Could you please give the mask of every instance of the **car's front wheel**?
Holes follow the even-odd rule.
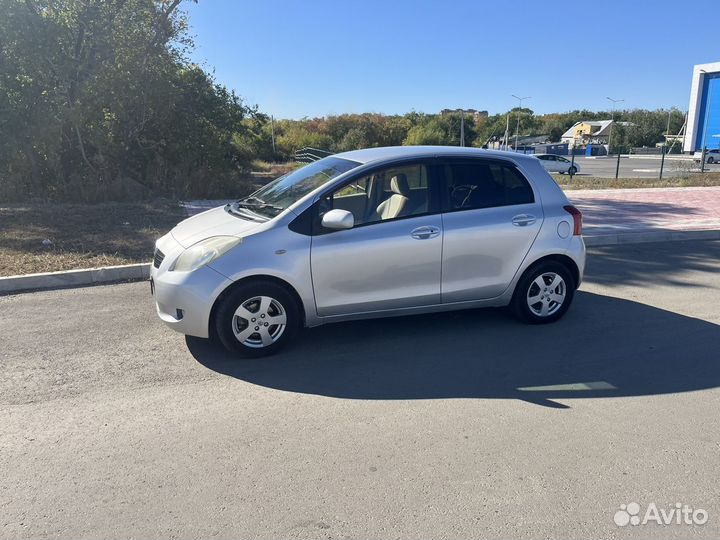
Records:
[[[554,322],[561,318],[569,307],[574,297],[575,285],[572,275],[563,264],[553,261],[545,261],[531,267],[523,274],[516,287],[511,304],[513,312],[517,318],[524,322],[535,324],[540,324]]]
[[[300,327],[301,319],[298,303],[286,288],[276,283],[268,281],[253,281],[238,286],[222,299],[215,316],[215,327],[217,336],[228,351],[239,353],[244,356],[257,357],[274,354],[287,344],[296,334]]]

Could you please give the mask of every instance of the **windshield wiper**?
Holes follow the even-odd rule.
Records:
[[[243,207],[253,208],[270,209],[279,211],[283,211],[285,209],[282,207],[276,206],[269,203],[266,203],[260,199],[255,197],[250,197],[248,198],[239,200],[236,204]],[[259,202],[249,202],[252,200],[256,200]]]
[[[244,198],[237,201],[237,203],[242,204],[253,204],[251,205],[265,204],[264,200],[258,197],[253,196],[249,196]]]
[[[234,203],[225,205],[225,210],[229,213],[235,215],[239,217],[251,219],[255,221],[265,221],[269,218],[252,210],[250,205],[241,207],[238,202]],[[252,206],[253,209],[256,206]]]

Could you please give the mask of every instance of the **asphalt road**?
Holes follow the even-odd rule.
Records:
[[[587,279],[566,318],[553,326],[520,326],[499,309],[339,324],[307,331],[296,346],[273,359],[236,361],[202,340],[189,340],[168,330],[155,318],[146,282],[0,297],[0,428],[0,538],[198,537],[315,538],[545,538],[716,538],[720,536],[720,353],[720,242],[699,241],[601,248],[591,252]],[[613,515],[631,501],[669,511],[677,501],[709,513],[706,525],[615,525]]]
[[[658,179],[661,162],[659,157],[637,158],[621,157],[620,163],[619,178],[639,178]],[[581,169],[580,175],[608,178],[614,178],[617,164],[616,156],[591,158],[580,157],[576,156],[576,161]],[[699,171],[700,164],[692,161],[667,158],[663,170],[663,178],[669,177],[687,175],[689,171]],[[706,164],[706,170],[714,172],[720,172],[720,164]]]

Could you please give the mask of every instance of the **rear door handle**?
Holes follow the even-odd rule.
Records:
[[[411,236],[416,239],[427,239],[436,237],[440,234],[440,230],[438,227],[430,226],[421,226],[411,231]]]
[[[536,217],[532,215],[526,214],[522,214],[512,217],[512,224],[516,226],[525,226],[530,225],[536,222]]]

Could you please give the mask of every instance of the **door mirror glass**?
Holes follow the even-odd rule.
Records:
[[[351,229],[354,225],[354,217],[352,213],[348,211],[340,209],[333,209],[325,213],[322,218],[321,223],[323,227],[336,230]]]

